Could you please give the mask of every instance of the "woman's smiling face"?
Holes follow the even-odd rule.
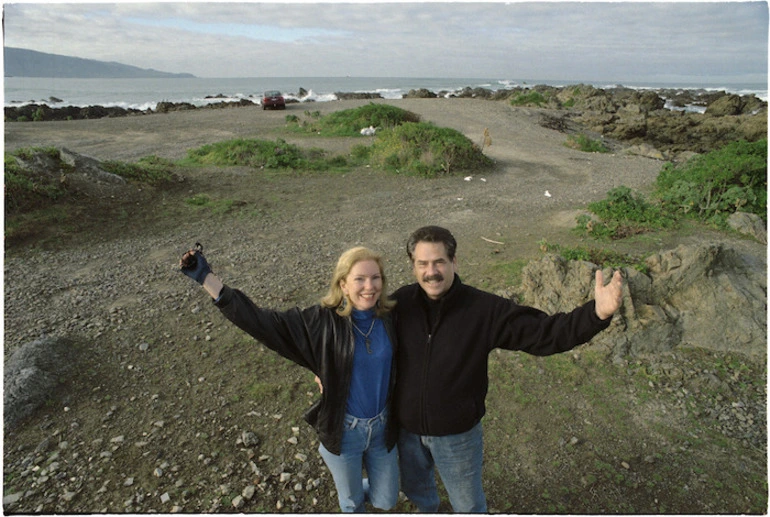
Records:
[[[355,263],[346,277],[340,281],[340,287],[355,309],[360,310],[369,310],[375,307],[382,293],[382,274],[378,265],[374,260],[365,260]]]

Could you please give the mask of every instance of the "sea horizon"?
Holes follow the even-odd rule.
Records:
[[[174,78],[100,79],[64,78],[8,77],[4,79],[4,107],[17,107],[29,104],[45,104],[51,107],[77,106],[82,107],[95,105],[153,111],[159,102],[188,103],[198,106],[219,102],[236,101],[246,99],[258,102],[263,90],[280,90],[288,100],[300,102],[325,102],[337,100],[337,93],[365,93],[378,94],[385,99],[399,99],[411,89],[426,89],[440,95],[449,96],[466,88],[485,88],[493,91],[518,87],[527,88],[542,85],[557,87],[584,84],[604,89],[619,87],[643,90],[675,90],[720,91],[741,95],[754,95],[763,100],[768,101],[767,83],[713,82],[694,83],[680,82],[557,80],[479,78],[344,77]]]

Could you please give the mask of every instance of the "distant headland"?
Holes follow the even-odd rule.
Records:
[[[196,76],[188,73],[173,73],[163,72],[152,69],[146,69],[114,62],[108,62],[46,53],[25,49],[10,47],[4,47],[4,77],[45,77],[68,78],[124,78],[192,78]]]

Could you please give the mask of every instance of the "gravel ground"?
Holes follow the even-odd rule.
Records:
[[[503,103],[468,99],[415,99],[390,102],[421,115],[424,120],[455,128],[479,143],[488,128],[493,144],[485,151],[498,165],[488,175],[427,180],[389,175],[363,169],[344,175],[274,176],[239,168],[183,170],[185,181],[172,192],[147,190],[113,193],[117,214],[113,221],[89,226],[86,232],[68,231],[42,245],[23,245],[5,250],[5,357],[21,345],[41,336],[76,336],[86,347],[78,376],[68,382],[58,398],[19,429],[6,434],[4,447],[5,509],[14,513],[274,511],[337,511],[333,485],[318,456],[313,432],[299,417],[314,395],[311,376],[301,370],[287,368],[260,347],[239,347],[247,342],[210,307],[204,293],[175,270],[180,255],[196,242],[202,242],[212,267],[228,283],[242,289],[264,305],[277,308],[315,303],[324,290],[337,255],[353,245],[364,244],[384,253],[391,287],[411,281],[403,244],[411,230],[428,223],[449,227],[458,238],[460,271],[467,282],[483,287],[490,279],[493,263],[539,257],[539,240],[573,245],[581,240],[570,232],[576,213],[620,184],[647,191],[663,163],[624,154],[587,154],[564,147],[565,135],[539,126],[539,110],[515,109]],[[191,147],[231,138],[283,138],[299,145],[343,152],[361,139],[314,139],[280,132],[287,114],[302,116],[308,105],[294,105],[282,113],[251,108],[181,112],[112,119],[5,124],[5,150],[36,145],[63,147],[102,160],[134,161],[149,154],[179,160]],[[684,241],[714,238],[708,231],[693,235],[669,234],[617,245],[619,249],[666,249]],[[185,206],[181,200],[199,192],[234,202],[235,208],[223,216]],[[748,412],[752,423],[763,421],[752,401],[739,406],[725,402],[725,408],[711,407],[713,413]],[[310,108],[321,113],[362,105],[363,100],[313,104]],[[765,247],[732,238],[737,245],[765,259]],[[266,381],[277,372],[284,377],[280,391]],[[767,435],[745,432],[745,441],[755,444]],[[236,380],[253,379],[245,387]]]

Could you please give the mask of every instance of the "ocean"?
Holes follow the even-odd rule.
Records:
[[[455,92],[467,87],[474,88],[478,87],[494,90],[543,84],[558,87],[576,84],[590,84],[599,88],[609,88],[621,85],[638,89],[676,89],[725,91],[742,95],[753,94],[766,101],[768,84],[688,84],[614,83],[585,81],[521,80],[474,78],[388,78],[330,77],[237,78],[94,79],[6,77],[4,81],[4,106],[20,106],[33,103],[46,104],[52,107],[97,105],[141,110],[154,109],[158,102],[186,102],[199,106],[211,103],[244,99],[257,101],[265,90],[280,90],[287,99],[320,102],[336,100],[335,92],[378,93],[385,99],[397,99],[412,89],[424,88],[434,92]]]

